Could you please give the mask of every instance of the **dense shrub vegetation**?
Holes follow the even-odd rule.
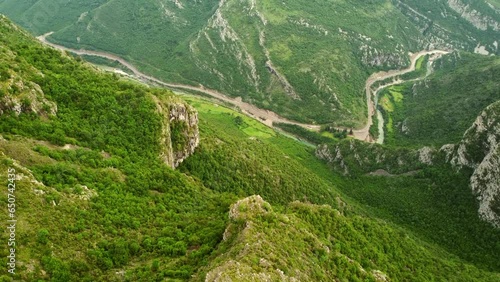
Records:
[[[480,41],[490,53],[500,53],[493,43],[499,32],[493,28],[479,29],[466,19],[467,15],[456,13],[445,0],[401,1],[368,1],[358,0],[344,1],[294,0],[284,5],[282,0],[241,1],[219,1],[213,0],[184,2],[147,0],[140,2],[100,0],[79,2],[55,1],[31,1],[20,3],[16,0],[5,0],[0,3],[0,10],[37,35],[53,31],[49,39],[70,47],[101,50],[122,56],[148,74],[169,81],[216,89],[234,97],[238,96],[263,108],[270,109],[284,116],[304,122],[331,123],[348,127],[360,127],[366,121],[366,103],[363,90],[365,79],[375,71],[401,68],[408,63],[407,52],[416,52],[430,47],[444,49],[455,48],[472,51]],[[460,0],[481,15],[499,21],[498,13],[484,1]],[[276,73],[284,76],[299,97],[291,94]],[[274,66],[272,71],[268,61]]]
[[[58,109],[56,117],[42,118],[34,114],[7,112],[0,116],[0,131],[8,141],[3,142],[1,150],[31,170],[35,178],[43,183],[41,196],[33,196],[32,185],[27,179],[19,183],[17,195],[20,199],[18,216],[20,221],[29,223],[31,227],[18,229],[20,237],[33,235],[34,240],[24,239],[19,256],[20,260],[36,259],[47,273],[45,278],[39,272],[26,272],[26,266],[21,268],[17,277],[30,280],[47,278],[53,281],[84,281],[109,280],[113,269],[135,265],[128,279],[150,280],[152,274],[158,279],[169,277],[187,279],[202,264],[220,240],[225,227],[225,214],[234,197],[214,193],[163,164],[159,158],[160,116],[154,112],[156,108],[150,95],[173,95],[165,90],[152,90],[134,83],[123,81],[114,75],[96,73],[93,69],[21,35],[3,18],[0,27],[0,45],[16,53],[15,60],[6,62],[26,80],[37,83],[48,99],[57,103]],[[158,259],[155,273],[149,269],[154,258]],[[21,166],[17,165],[19,173],[28,173]],[[87,202],[79,197],[90,197]],[[4,161],[2,171],[7,169]],[[74,252],[80,253],[77,259]],[[8,90],[7,95],[14,95]],[[33,142],[38,145],[28,146]]]
[[[1,17],[0,27],[0,69],[27,85],[31,82],[38,84],[48,100],[57,103],[57,116],[16,113],[10,109],[0,115],[0,172],[14,167],[19,175],[16,189],[18,230],[18,271],[14,279],[32,281],[175,281],[204,280],[203,274],[222,261],[236,259],[250,263],[254,273],[264,267],[260,259],[270,255],[269,248],[262,248],[243,257],[232,257],[234,252],[245,248],[246,241],[224,240],[230,230],[236,238],[245,237],[243,221],[229,221],[228,214],[230,205],[243,197],[259,194],[271,203],[276,212],[268,215],[253,215],[254,236],[246,236],[252,240],[265,239],[284,260],[276,260],[287,275],[305,270],[313,281],[328,280],[332,275],[346,281],[374,280],[376,270],[380,270],[392,280],[433,280],[498,281],[498,232],[474,217],[476,203],[463,185],[464,180],[443,167],[425,168],[414,177],[379,178],[366,176],[362,169],[348,177],[330,171],[326,165],[314,157],[314,149],[285,137],[255,121],[229,109],[198,98],[186,97],[198,110],[200,118],[201,146],[175,171],[159,161],[161,122],[151,95],[173,95],[170,91],[145,87],[114,75],[98,73],[78,60],[35,42]],[[14,97],[19,89],[4,87],[6,80],[0,83],[3,94]],[[1,262],[6,265],[8,250],[0,248]],[[0,183],[7,183],[6,173],[0,173]],[[1,241],[6,242],[8,234],[4,231],[0,236]],[[7,202],[7,195],[2,191],[0,201]],[[403,155],[403,151],[390,151],[395,155]],[[174,125],[173,136],[180,135]],[[3,275],[0,279],[8,280],[12,277]]]
[[[500,99],[500,82],[495,78],[500,76],[500,59],[492,57],[488,57],[466,53],[453,53],[438,60],[434,63],[435,72],[424,80],[415,83],[411,82],[400,86],[393,86],[383,90],[380,94],[379,107],[383,112],[386,130],[386,143],[390,145],[408,146],[423,145],[429,145],[440,146],[445,144],[458,142],[466,131],[472,124],[480,112],[487,106]]]

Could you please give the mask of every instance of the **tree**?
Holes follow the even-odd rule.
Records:
[[[37,238],[38,243],[45,245],[48,243],[49,239],[49,231],[46,229],[40,229],[38,232],[38,240]]]
[[[236,116],[234,119],[235,124],[238,126],[240,126],[244,124],[244,121],[242,117],[240,116]]]
[[[158,271],[160,263],[159,264],[159,260],[155,259],[156,260],[153,260],[151,267],[151,271],[154,272]]]

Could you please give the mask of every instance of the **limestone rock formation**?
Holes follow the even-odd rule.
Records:
[[[44,97],[43,93],[38,85],[34,84],[28,85],[21,84],[20,88],[22,92],[20,95],[5,95],[0,98],[0,115],[11,111],[15,112],[16,115],[20,115],[22,113],[34,113],[38,115],[49,115],[54,116],[57,112],[57,106],[54,102],[49,101]]]
[[[162,117],[162,127],[160,143],[162,147],[161,159],[170,167],[175,168],[189,156],[194,153],[194,151],[199,144],[198,116],[195,109],[181,100],[173,97],[163,98],[153,97],[156,103],[158,112]]]
[[[379,170],[383,170],[388,174],[411,174],[418,169],[433,163],[433,152],[430,148],[426,148],[419,151],[404,148],[392,149],[388,149],[377,144],[368,144],[355,140],[345,140],[336,144],[326,145],[327,144],[319,145],[316,150],[316,156],[320,159],[324,160],[330,164],[335,170],[345,175],[360,173],[364,174]]]
[[[488,16],[482,14],[478,11],[472,8],[470,5],[459,0],[448,0],[448,5],[463,18],[469,22],[478,29],[482,30],[486,30],[490,28],[495,31],[500,31],[500,23],[494,19]]]
[[[447,154],[448,161],[458,169],[465,167],[470,168],[474,170],[470,180],[470,186],[480,203],[479,211],[480,217],[500,228],[500,101],[489,106],[479,115],[474,123],[466,132],[463,139],[459,144],[453,146],[447,145],[440,149]]]

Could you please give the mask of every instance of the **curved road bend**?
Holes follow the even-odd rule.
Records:
[[[419,58],[426,55],[433,54],[445,54],[449,53],[448,51],[438,50],[433,50],[429,51],[422,51],[412,54],[410,58],[411,62],[410,66],[405,69],[388,71],[388,72],[383,71],[372,74],[367,80],[365,84],[365,91],[366,95],[368,112],[368,116],[367,123],[364,128],[353,131],[355,139],[362,140],[369,142],[373,142],[369,134],[369,127],[373,124],[372,117],[375,112],[375,108],[372,96],[376,94],[377,91],[389,85],[385,85],[381,86],[376,90],[372,90],[372,85],[375,83],[389,78],[398,76],[415,70],[416,63]],[[402,83],[399,80],[398,83]],[[390,83],[391,85],[394,83]]]
[[[261,109],[251,104],[242,101],[241,97],[232,98],[214,90],[207,89],[202,86],[198,87],[187,85],[171,83],[166,83],[153,77],[140,72],[137,68],[122,58],[118,56],[105,52],[80,49],[80,50],[69,48],[47,41],[46,37],[54,33],[50,32],[36,38],[43,43],[59,50],[66,51],[80,55],[88,55],[102,57],[110,60],[117,61],[132,71],[137,78],[148,80],[163,86],[174,88],[201,92],[223,101],[227,102],[240,108],[242,112],[268,126],[272,127],[272,122],[294,124],[315,131],[319,131],[320,125],[305,124],[292,121],[282,117],[272,111]],[[373,92],[371,86],[376,82],[407,73],[415,70],[416,61],[422,56],[436,53],[445,54],[449,52],[439,50],[423,51],[411,55],[411,65],[406,69],[383,72],[378,72],[371,75],[366,81],[365,88],[368,110],[368,117],[366,127],[353,131],[355,138],[363,141],[372,142],[369,133],[369,129],[372,124],[372,116],[375,110],[372,99]]]

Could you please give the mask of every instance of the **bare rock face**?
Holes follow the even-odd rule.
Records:
[[[196,110],[190,106],[184,103],[176,103],[170,105],[169,116],[173,158],[173,168],[177,167],[182,161],[192,154],[193,154],[195,149],[199,144],[198,117]]]
[[[418,150],[418,155],[420,162],[428,165],[432,165],[433,163],[434,150],[432,148],[428,147],[424,147]]]
[[[474,170],[470,180],[470,186],[480,203],[479,212],[480,216],[485,220],[500,228],[500,101],[489,106],[479,115],[474,123],[466,132],[463,139],[458,145],[453,146],[447,145],[440,149],[446,153],[449,162],[457,168],[467,167]]]
[[[467,3],[463,3],[463,1],[457,0],[448,0],[448,5],[463,18],[469,22],[475,27],[480,30],[486,30],[490,28],[495,31],[500,31],[500,23],[494,19],[488,16],[482,14],[468,5]]]
[[[376,144],[369,144],[356,140],[346,140],[333,145],[319,145],[316,150],[316,156],[332,165],[333,169],[346,175],[361,173],[365,174],[379,170],[383,170],[388,175],[411,174],[415,171],[425,166],[432,164],[434,157],[434,151],[430,148],[424,148],[419,151],[401,148],[396,150],[388,149]]]
[[[181,100],[171,97],[161,99],[155,96],[152,96],[156,103],[158,112],[162,115],[162,130],[160,143],[162,147],[161,159],[170,167],[175,168],[194,152],[199,143],[198,116],[195,109]]]
[[[335,153],[331,153],[329,146],[325,144],[323,144],[318,146],[315,153],[318,158],[326,161],[329,163],[337,163],[340,169],[344,173],[342,174],[347,175],[349,174],[349,170],[347,166],[344,161],[341,150],[339,147],[335,148]]]
[[[479,213],[482,218],[500,228],[500,216],[499,212],[500,202],[500,147],[496,145],[496,150],[486,156],[484,160],[481,162],[471,178],[471,187],[478,196],[480,202]]]

